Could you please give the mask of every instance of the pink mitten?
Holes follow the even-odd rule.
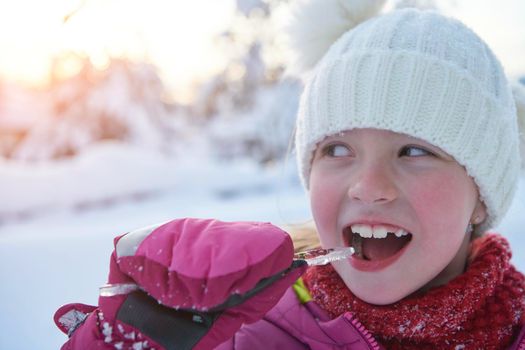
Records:
[[[100,296],[98,314],[102,311],[104,320],[92,320],[97,326],[97,330],[84,331],[90,336],[114,344],[121,341],[125,344],[126,336],[133,332],[136,341],[146,342],[144,348],[210,349],[230,338],[242,324],[257,321],[276,304],[286,290],[304,272],[305,262],[293,262],[293,246],[289,235],[271,224],[250,222],[227,223],[215,220],[179,219],[153,228],[131,232],[118,241],[112,257],[112,269],[118,270],[119,274],[110,274],[109,286],[103,289],[106,296]],[[86,327],[96,310],[74,334],[70,342]],[[81,342],[74,349],[88,348]],[[132,291],[136,283],[141,290]],[[111,340],[107,335],[111,328]]]

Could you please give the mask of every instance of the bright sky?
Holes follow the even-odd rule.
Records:
[[[159,66],[164,79],[175,93],[183,95],[187,92],[187,87],[192,81],[204,78],[223,65],[224,59],[218,51],[214,50],[213,35],[229,27],[235,7],[234,0],[25,0],[10,1],[3,0],[0,5],[0,75],[14,80],[37,85],[45,84],[49,76],[51,57],[65,50],[73,50],[87,53],[96,66],[102,67],[106,64],[108,55],[125,55],[136,58],[147,57]],[[525,0],[440,0],[451,13],[462,20],[487,41],[502,61],[508,74],[525,74]],[[83,7],[64,25],[63,17],[78,8],[83,2]]]
[[[224,60],[214,49],[213,36],[228,27],[234,12],[234,0],[44,0],[25,0],[9,1],[1,0],[0,7],[0,75],[14,80],[37,85],[45,84],[49,77],[49,69],[52,56],[66,50],[72,50],[87,53],[95,65],[103,68],[107,61],[108,55],[125,55],[135,58],[147,57],[159,66],[166,81],[174,88],[183,92],[183,86],[188,84],[194,79],[205,77],[220,67]],[[73,12],[83,4],[81,10],[77,12],[64,24],[63,17]]]

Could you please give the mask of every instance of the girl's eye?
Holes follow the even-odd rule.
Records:
[[[351,155],[349,148],[341,144],[334,144],[330,145],[327,145],[323,150],[323,154],[327,155],[331,157],[343,157]]]
[[[400,156],[416,157],[427,156],[433,156],[435,155],[431,152],[426,150],[426,149],[414,146],[404,146],[400,152]]]

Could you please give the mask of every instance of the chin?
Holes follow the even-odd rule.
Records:
[[[396,283],[392,281],[388,282],[383,279],[379,279],[375,276],[364,276],[360,273],[356,274],[352,272],[350,268],[341,264],[333,264],[335,269],[341,277],[345,284],[355,296],[367,303],[377,305],[387,305],[395,303],[401,300],[419,289],[421,286],[412,284],[410,285]],[[383,282],[378,282],[380,280]]]
[[[401,300],[409,294],[404,293],[400,294],[388,293],[380,294],[380,295],[369,293],[361,293],[358,291],[351,291],[361,300],[370,304],[379,305],[387,305],[395,303]]]

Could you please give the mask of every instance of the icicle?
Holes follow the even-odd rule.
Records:
[[[309,266],[320,265],[325,265],[331,262],[346,259],[353,255],[355,251],[353,247],[339,247],[326,249],[321,248],[309,250],[302,252],[296,253],[294,256],[294,260],[305,260]]]

